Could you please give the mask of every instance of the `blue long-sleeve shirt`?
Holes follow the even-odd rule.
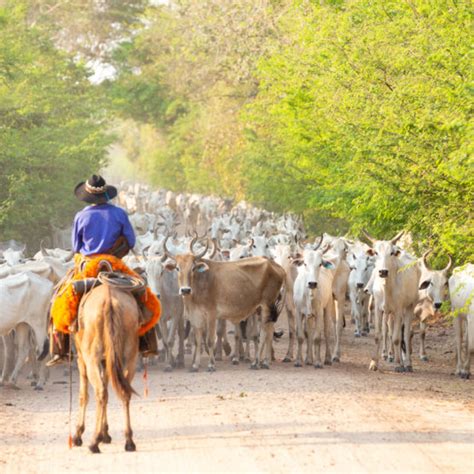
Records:
[[[91,255],[101,253],[110,249],[117,239],[122,235],[126,238],[131,249],[135,244],[135,234],[125,211],[118,207],[107,203],[96,205],[88,206],[76,214],[74,221],[72,237],[73,251],[85,255]]]

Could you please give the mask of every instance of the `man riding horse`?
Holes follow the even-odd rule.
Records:
[[[126,211],[108,202],[117,196],[117,190],[114,186],[108,185],[101,176],[94,175],[88,180],[77,185],[74,192],[78,199],[90,204],[75,215],[72,236],[72,243],[75,254],[75,266],[59,287],[51,306],[51,318],[54,327],[51,348],[53,357],[46,365],[53,366],[67,359],[69,351],[69,333],[74,332],[77,325],[76,320],[82,294],[88,288],[77,289],[89,278],[96,278],[101,271],[114,271],[138,279],[138,275],[127,267],[121,260],[135,245],[135,235]],[[139,332],[140,340],[140,350],[144,355],[157,354],[157,345],[154,327],[160,316],[160,304],[156,296],[147,287],[135,296],[142,315]]]

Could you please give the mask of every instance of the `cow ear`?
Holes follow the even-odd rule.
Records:
[[[195,266],[194,270],[199,273],[203,273],[209,270],[209,266],[205,263],[204,262],[200,262]]]
[[[431,282],[428,280],[426,280],[422,282],[419,287],[419,290],[424,290],[428,288]]]
[[[335,268],[333,263],[332,262],[327,260],[323,260],[321,264],[324,268],[329,269],[333,269]]]
[[[171,262],[166,263],[165,268],[166,270],[171,271],[172,271],[176,269],[176,264],[177,263],[169,261]]]

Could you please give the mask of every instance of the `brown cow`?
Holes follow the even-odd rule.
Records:
[[[201,349],[203,334],[207,332],[207,345],[209,352],[208,371],[215,371],[215,355],[216,323],[217,319],[224,319],[236,324],[246,319],[259,309],[262,319],[260,342],[264,342],[260,355],[257,350],[251,368],[258,368],[264,347],[267,350],[260,366],[269,369],[274,323],[278,317],[279,312],[276,304],[285,278],[285,272],[281,266],[263,257],[254,257],[232,262],[221,262],[203,259],[208,247],[198,254],[194,254],[193,247],[197,239],[196,235],[190,245],[190,253],[172,256],[167,249],[165,240],[164,247],[166,254],[172,261],[167,264],[168,270],[178,270],[179,293],[183,298],[185,310],[185,318],[189,320],[194,330],[196,342],[191,371],[198,371],[200,365]]]

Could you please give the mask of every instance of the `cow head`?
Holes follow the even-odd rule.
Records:
[[[331,260],[324,258],[324,252],[330,249],[328,247],[320,249],[323,239],[322,235],[318,244],[313,248],[308,248],[304,250],[302,258],[297,258],[293,260],[293,264],[302,268],[298,271],[304,271],[306,275],[306,284],[308,289],[312,290],[316,289],[318,285],[321,268],[334,269],[334,265]]]
[[[398,269],[398,258],[401,253],[401,249],[396,245],[397,241],[401,238],[405,231],[402,231],[396,235],[392,240],[377,240],[372,237],[364,230],[365,237],[372,242],[372,247],[367,252],[368,255],[375,257],[375,269],[379,277],[384,279],[390,276],[394,276]]]
[[[435,309],[440,310],[442,303],[446,298],[448,282],[448,272],[452,265],[452,259],[449,255],[449,261],[446,267],[441,270],[432,270],[428,263],[427,258],[431,251],[429,250],[423,254],[421,261],[421,274],[419,290],[420,290],[422,298],[429,298],[432,302]]]
[[[357,289],[362,290],[367,284],[374,268],[375,258],[367,253],[362,251],[357,253],[351,252],[348,256],[348,262],[351,269],[354,275],[354,279]]]
[[[178,278],[179,294],[184,297],[191,296],[194,284],[194,280],[197,274],[203,273],[208,271],[209,267],[206,262],[201,260],[203,256],[207,253],[209,246],[209,241],[207,240],[205,248],[198,254],[194,254],[194,246],[198,239],[196,232],[189,246],[189,253],[174,256],[170,254],[167,248],[167,242],[168,238],[165,239],[164,246],[165,256],[170,259],[165,268],[170,271],[175,269],[178,273]]]

